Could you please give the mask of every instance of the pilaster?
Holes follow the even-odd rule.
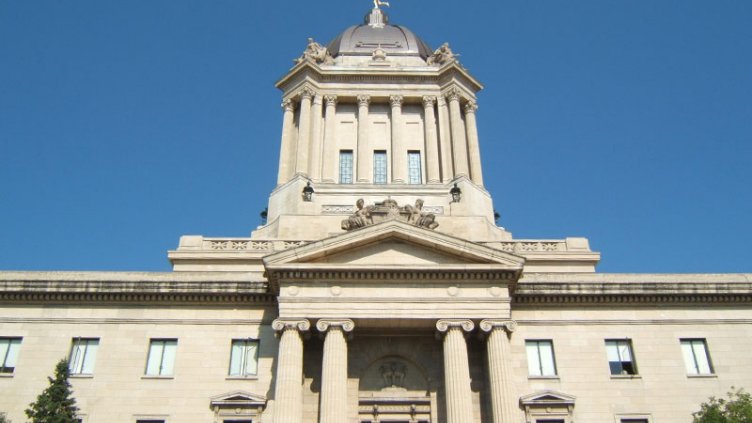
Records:
[[[426,167],[426,177],[427,183],[441,183],[439,149],[435,113],[434,107],[437,100],[435,96],[423,96],[424,115],[425,135]]]
[[[469,175],[467,150],[466,133],[462,119],[460,103],[460,92],[458,88],[454,87],[447,92],[447,98],[449,105],[453,155],[454,167],[454,176]]]
[[[446,183],[454,179],[453,160],[451,141],[451,137],[450,120],[448,106],[444,97],[440,96],[437,100],[438,115],[439,121],[438,127],[439,131],[439,138],[441,162],[441,174],[442,182]]]
[[[324,143],[323,152],[323,163],[322,176],[323,182],[327,182],[331,183],[336,182],[338,166],[338,156],[335,141],[336,127],[336,114],[337,96],[329,95],[324,97],[325,103]]]
[[[403,96],[394,95],[390,96],[391,114],[391,137],[392,147],[391,151],[392,161],[392,178],[391,182],[400,184],[407,182],[407,164],[406,162],[407,150],[405,146],[403,137],[402,110]]]
[[[358,108],[358,133],[357,148],[356,165],[357,173],[355,176],[357,182],[362,183],[369,183],[372,178],[370,177],[371,169],[371,146],[368,138],[369,132],[369,114],[370,96],[364,95],[357,96]]]
[[[321,178],[322,143],[322,136],[321,132],[322,122],[322,108],[323,98],[320,94],[316,94],[313,99],[311,114],[311,133],[309,159],[308,171],[311,178],[315,181],[320,181]]]
[[[309,174],[309,157],[311,129],[311,107],[312,99],[315,94],[312,89],[305,87],[300,92],[300,113],[298,125],[299,130],[297,148],[296,173]]]

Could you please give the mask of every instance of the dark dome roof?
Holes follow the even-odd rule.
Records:
[[[342,56],[352,56],[371,55],[376,48],[380,48],[390,55],[418,56],[425,60],[432,54],[433,50],[421,39],[405,27],[388,24],[388,16],[380,9],[374,9],[365,17],[365,23],[361,25],[351,26],[329,43],[327,49],[333,57]]]

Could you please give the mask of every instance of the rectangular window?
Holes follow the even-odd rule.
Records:
[[[408,184],[422,184],[421,161],[421,155],[420,151],[408,151]]]
[[[526,341],[526,348],[528,361],[529,375],[532,376],[549,377],[556,376],[556,371],[553,347],[551,340],[533,340],[531,341]]]
[[[147,420],[136,420],[136,423],[165,423],[165,420],[158,420],[151,419]]]
[[[146,369],[146,375],[151,376],[169,376],[173,374],[177,343],[177,339],[151,339]]]
[[[686,368],[689,375],[708,375],[713,374],[712,364],[708,352],[707,345],[705,339],[682,339],[680,340]]]
[[[353,184],[353,150],[340,150],[339,171],[339,179],[341,184]]]
[[[99,341],[99,338],[74,338],[72,342],[72,346],[69,359],[69,370],[71,375],[89,375],[93,374]]]
[[[246,339],[241,340],[233,340],[231,346],[231,353],[229,375],[232,376],[240,376],[242,377],[257,374],[258,340]]]
[[[637,375],[637,370],[632,351],[631,340],[606,340],[605,342],[611,375]]]
[[[648,419],[644,419],[640,418],[637,419],[631,418],[620,419],[620,423],[649,423]]]
[[[386,151],[382,150],[378,150],[374,152],[374,167],[373,171],[374,175],[374,184],[387,184],[387,155]]]
[[[2,337],[0,340],[0,373],[8,374],[13,373],[15,368],[21,343],[22,338],[16,338]]]

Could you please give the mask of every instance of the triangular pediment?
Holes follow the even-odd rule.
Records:
[[[231,405],[240,406],[254,406],[265,405],[267,399],[263,396],[243,391],[235,391],[216,396],[211,398],[211,406],[227,406]]]
[[[574,396],[551,390],[544,390],[546,391],[541,391],[521,397],[519,402],[523,405],[573,405],[576,399]]]

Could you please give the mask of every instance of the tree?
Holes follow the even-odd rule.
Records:
[[[710,397],[708,402],[701,404],[701,410],[692,414],[694,418],[693,423],[752,423],[752,395],[741,389],[734,391],[734,386],[730,392],[727,393],[728,399]]]
[[[36,402],[32,403],[25,412],[27,416],[31,419],[32,423],[76,423],[76,414],[78,410],[76,406],[75,400],[72,396],[71,386],[68,379],[69,375],[68,361],[64,359],[56,364],[54,378],[48,377],[50,385],[38,396]]]
[[[0,413],[0,423],[11,423],[11,422],[7,417],[5,413]]]

